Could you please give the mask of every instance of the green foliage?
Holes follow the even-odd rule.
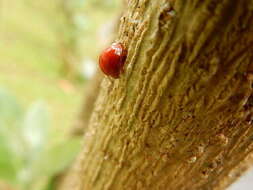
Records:
[[[65,52],[61,53],[60,48],[66,47],[68,52],[82,59],[95,60],[102,47],[97,37],[101,26],[115,17],[116,12],[120,11],[118,5],[122,1],[114,0],[51,0],[45,1],[23,0],[2,0],[1,5],[1,20],[0,51],[0,67],[1,73],[0,78],[1,86],[9,89],[16,94],[12,96],[0,87],[0,181],[3,180],[20,190],[36,190],[53,189],[54,177],[67,167],[79,150],[79,139],[65,139],[64,135],[76,117],[83,93],[83,83],[67,82],[60,72]],[[65,1],[67,3],[64,10],[62,6]],[[36,99],[46,100],[46,104]],[[20,97],[18,102],[14,96]],[[47,104],[50,105],[49,110]]]
[[[17,135],[20,134],[12,131],[18,130],[17,123],[21,120],[22,114],[21,108],[20,106],[16,101],[14,97],[10,95],[2,89],[0,89],[0,169],[1,167],[0,173],[0,177],[4,179],[8,180],[12,182],[14,181],[13,177],[16,173],[18,169],[17,164],[18,166],[18,164],[15,159],[16,155],[22,149],[18,149],[18,139]]]
[[[0,139],[0,171],[0,175],[2,179],[7,180],[12,180],[13,175],[17,172],[16,171],[13,165],[12,160],[12,155],[10,151],[7,146],[6,139],[1,134]]]
[[[45,189],[51,180],[52,182],[53,177],[61,172],[67,167],[74,158],[78,152],[80,147],[80,139],[71,139],[55,143],[50,145],[50,135],[51,133],[49,113],[45,104],[40,101],[34,103],[29,107],[27,111],[24,111],[15,98],[2,89],[0,89],[0,169],[0,178],[17,187],[24,190]]]

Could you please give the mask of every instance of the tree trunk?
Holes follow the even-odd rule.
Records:
[[[107,79],[103,79],[101,92],[99,96],[91,119],[89,128],[85,135],[83,150],[74,168],[79,171],[70,175],[60,189],[87,190],[120,190],[139,189],[150,190],[154,189],[165,190],[190,190],[223,189],[233,182],[231,175],[241,169],[240,165],[253,150],[253,95],[252,91],[253,71],[253,0],[198,0],[194,1],[164,0],[157,1],[151,0],[129,0],[126,12],[122,19],[118,40],[128,48],[128,55],[124,71],[119,79],[111,82]],[[67,184],[71,181],[71,189]]]

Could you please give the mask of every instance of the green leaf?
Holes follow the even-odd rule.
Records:
[[[23,111],[21,107],[17,102],[16,98],[10,94],[5,90],[1,88],[0,89],[0,116],[1,124],[12,124],[20,118],[21,118],[22,114]],[[4,127],[2,126],[0,126],[0,127]]]
[[[61,172],[69,166],[72,161],[73,161],[80,149],[80,139],[74,138],[63,143],[59,144],[49,147],[46,151],[41,154],[40,158],[36,161],[35,162],[33,166],[34,176],[53,176]]]
[[[7,181],[12,182],[14,181],[16,176],[14,175],[16,174],[15,167],[13,165],[13,156],[11,152],[9,150],[7,145],[6,144],[6,139],[2,136],[0,136],[0,178],[1,178]]]
[[[22,119],[23,111],[21,107],[18,103],[15,97],[10,94],[4,89],[0,88],[0,177],[6,180],[13,182],[16,176],[16,172],[19,168],[20,165],[19,154],[22,150],[19,136],[20,132],[18,125],[21,119]]]
[[[57,187],[57,179],[53,178],[52,177],[49,181],[48,179],[48,185],[47,183],[43,189],[44,190],[55,190]]]
[[[36,154],[37,151],[41,151],[46,145],[48,141],[49,135],[49,113],[44,103],[40,101],[33,103],[29,108],[24,118],[24,123],[22,127],[23,137],[25,142],[27,146],[28,151],[30,151],[30,154]]]

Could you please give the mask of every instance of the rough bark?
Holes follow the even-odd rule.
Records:
[[[96,99],[97,99],[100,89],[100,87],[102,80],[104,76],[101,71],[97,71],[96,73],[88,83],[86,88],[85,90],[85,94],[82,107],[81,106],[81,111],[77,120],[70,133],[74,136],[82,136],[87,128],[88,128],[88,126],[92,111],[93,111]],[[115,20],[112,20],[111,23],[114,26],[112,27],[107,28],[107,34],[110,34],[110,36],[107,35],[107,38],[102,40],[103,44],[103,48],[110,45],[110,43],[113,43],[113,38],[114,40],[116,36],[116,32],[118,29],[120,20],[122,13],[116,17],[115,16]],[[125,0],[123,2],[123,7],[127,7],[125,5]],[[106,25],[108,26],[108,22]]]
[[[253,150],[253,92],[252,88],[253,76],[253,0],[247,0],[192,0],[188,1],[170,0],[129,0],[127,9],[122,21],[117,40],[123,43],[128,48],[128,57],[121,79],[110,82],[107,78],[103,80],[101,92],[99,96],[91,119],[89,128],[84,138],[83,150],[74,168],[79,171],[73,173],[66,180],[66,184],[71,181],[71,187],[63,184],[60,189],[87,190],[115,190],[134,189],[204,190],[209,189],[220,190],[226,188],[234,179],[230,174],[239,168],[241,170],[240,165]]]
[[[249,166],[252,166],[253,162],[253,155],[252,153],[247,156],[246,156],[244,160],[242,161],[236,166],[232,169],[226,179],[226,180],[221,181],[221,183],[219,185],[219,189],[224,189],[232,183],[238,179],[248,170]]]

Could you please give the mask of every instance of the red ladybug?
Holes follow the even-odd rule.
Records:
[[[126,60],[127,52],[124,47],[121,43],[113,43],[113,44],[102,52],[99,58],[99,65],[104,74],[105,74],[114,78],[119,78],[121,72],[122,72],[125,61]]]

